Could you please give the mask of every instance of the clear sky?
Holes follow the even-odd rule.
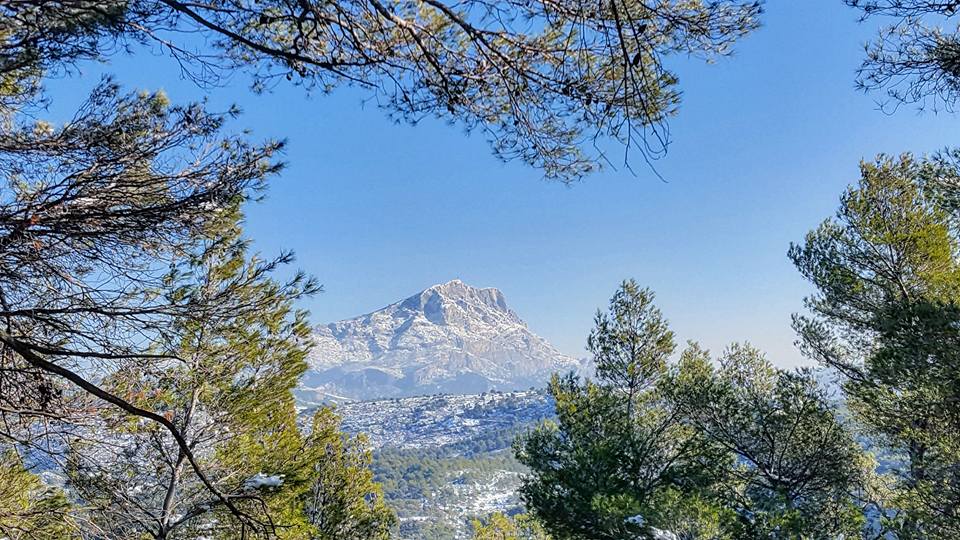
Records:
[[[393,124],[356,90],[307,97],[301,89],[283,86],[264,96],[253,95],[241,75],[220,89],[204,90],[180,79],[178,65],[168,58],[143,53],[80,66],[81,73],[51,82],[53,116],[66,114],[102,73],[111,73],[127,88],[164,89],[175,103],[207,96],[215,107],[235,102],[245,111],[232,128],[251,128],[256,138],[287,138],[289,167],[273,185],[266,201],[248,208],[248,233],[264,255],[292,248],[299,267],[317,276],[327,290],[307,304],[317,324],[366,313],[437,283],[457,277],[472,285],[500,287],[512,308],[538,333],[567,353],[580,356],[596,309],[604,305],[622,278],[631,277],[654,289],[680,340],[695,339],[714,351],[733,341],[748,340],[767,351],[775,364],[794,365],[805,362],[794,347],[790,319],[810,290],[785,257],[787,247],[835,210],[841,190],[858,177],[858,160],[880,153],[928,153],[959,142],[956,116],[920,114],[908,107],[891,116],[877,109],[878,95],[865,95],[854,90],[854,73],[877,23],[857,24],[857,13],[836,0],[768,0],[763,28],[743,41],[734,57],[709,66],[696,59],[672,58],[684,95],[679,116],[672,122],[673,145],[656,167],[668,181],[662,182],[636,161],[637,176],[610,169],[569,187],[544,181],[539,172],[516,163],[503,165],[493,157],[481,136],[467,137],[461,128],[429,120],[415,127]]]

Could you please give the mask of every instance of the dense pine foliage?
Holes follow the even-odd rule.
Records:
[[[550,387],[557,404],[557,422],[548,422],[517,441],[518,458],[532,470],[520,491],[527,506],[555,538],[626,538],[663,535],[697,538],[800,538],[857,534],[865,522],[858,494],[867,481],[863,453],[808,373],[788,373],[773,367],[756,349],[734,344],[720,360],[720,369],[715,369],[707,352],[690,343],[676,366],[667,362],[674,348],[673,336],[649,292],[627,280],[612,298],[609,313],[598,314],[596,327],[588,342],[597,363],[596,380],[580,381],[573,377],[555,378]]]
[[[960,300],[960,265],[957,220],[960,172],[955,151],[922,161],[907,154],[898,158],[880,156],[875,162],[861,164],[861,181],[844,193],[837,215],[809,233],[804,243],[792,247],[789,255],[803,275],[815,285],[818,293],[806,300],[812,314],[794,319],[804,348],[813,358],[839,371],[848,405],[864,435],[885,452],[891,468],[883,480],[885,494],[883,522],[901,538],[948,538],[960,534],[960,408],[960,365],[957,354],[960,335],[958,304]]]
[[[842,195],[839,211],[789,250],[789,257],[818,291],[805,302],[810,312],[794,318],[803,351],[840,379],[840,396],[832,397],[810,370],[787,371],[774,367],[761,352],[746,344],[733,344],[717,360],[692,342],[672,364],[673,336],[649,292],[627,280],[612,298],[608,313],[599,313],[588,343],[597,367],[595,380],[556,376],[550,386],[558,417],[517,439],[517,457],[531,469],[520,491],[531,513],[553,537],[563,539],[647,537],[658,538],[952,538],[960,534],[958,407],[960,387],[958,296],[960,289],[960,242],[958,224],[960,173],[957,152],[944,152],[929,159],[879,157],[875,162],[861,164],[862,179]]]

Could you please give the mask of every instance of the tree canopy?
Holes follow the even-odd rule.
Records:
[[[8,80],[11,75],[34,76],[38,71],[67,69],[71,62],[113,54],[131,43],[149,43],[175,58],[185,74],[204,85],[215,85],[231,71],[248,72],[257,91],[284,80],[324,93],[345,84],[361,87],[392,117],[411,122],[430,116],[448,119],[485,134],[499,158],[520,160],[541,169],[547,177],[571,181],[595,169],[604,158],[593,144],[598,138],[611,138],[651,159],[663,155],[669,142],[668,119],[675,112],[680,96],[676,76],[665,64],[670,55],[692,55],[712,58],[730,54],[737,40],[757,27],[762,6],[756,0],[660,1],[613,0],[596,3],[562,0],[491,2],[484,0],[453,2],[441,0],[340,0],[333,2],[293,0],[215,0],[211,1],[145,0],[100,2],[19,0],[0,4],[0,71]]]
[[[878,447],[886,449],[890,489],[888,526],[903,538],[945,538],[960,534],[958,472],[960,442],[957,409],[960,367],[956,351],[960,340],[957,304],[960,299],[960,273],[956,213],[958,171],[955,153],[943,153],[934,158],[919,160],[907,154],[897,158],[882,155],[874,162],[861,163],[861,181],[845,193],[835,217],[808,234],[804,243],[790,247],[790,256],[802,274],[814,284],[817,292],[805,301],[812,315],[794,318],[806,354],[839,371],[848,406]]]
[[[557,419],[520,436],[515,445],[518,459],[531,469],[519,489],[526,507],[554,539],[691,538],[740,539],[853,537],[871,532],[866,515],[871,508],[872,463],[810,372],[776,369],[759,351],[747,345],[732,345],[720,359],[716,369],[708,352],[691,342],[675,365],[667,361],[674,349],[672,334],[649,292],[626,280],[611,300],[609,313],[599,313],[588,343],[597,367],[595,381],[555,377],[549,389],[556,402]]]
[[[268,276],[293,258],[289,253],[265,260],[247,252],[239,232],[242,204],[260,197],[268,181],[282,170],[280,141],[251,142],[249,133],[229,134],[224,127],[237,111],[211,111],[203,104],[172,105],[162,92],[126,93],[110,78],[96,86],[71,119],[56,125],[42,120],[50,98],[43,86],[47,77],[69,73],[84,61],[102,61],[145,45],[166,52],[197,85],[216,86],[232,72],[245,71],[255,92],[286,81],[323,93],[345,84],[360,87],[393,117],[413,123],[426,116],[445,118],[486,134],[500,158],[521,160],[541,169],[547,177],[571,181],[593,170],[604,157],[590,149],[597,138],[611,138],[654,158],[667,148],[666,122],[679,101],[676,77],[663,64],[670,54],[721,56],[758,24],[759,2],[730,0],[639,2],[620,0],[588,6],[579,2],[307,1],[301,0],[182,2],[176,0],[88,1],[17,0],[0,3],[0,309],[2,447],[23,455],[42,451],[69,462],[89,498],[128,522],[117,530],[135,530],[164,537],[198,513],[227,512],[242,531],[273,534],[271,498],[246,496],[242,480],[257,463],[253,446],[242,448],[243,459],[224,449],[245,440],[272,441],[263,430],[276,429],[278,447],[291,448],[303,435],[296,432],[289,387],[302,371],[302,316],[287,305],[319,290],[316,283],[300,273],[280,284]],[[114,470],[95,467],[108,440],[93,441],[94,425],[104,434],[128,439],[143,452]],[[251,404],[260,390],[234,386],[260,369],[277,372],[264,383],[277,398]],[[115,473],[152,481],[158,495],[141,504]],[[148,468],[166,462],[166,477]],[[287,455],[278,448],[262,458]],[[187,513],[173,519],[176,504]]]
[[[938,109],[942,107],[952,111],[960,95],[960,34],[957,30],[957,13],[960,5],[951,0],[845,0],[846,4],[861,10],[864,20],[877,18],[891,22],[881,28],[878,36],[866,49],[866,57],[859,72],[858,87],[867,90],[879,90],[885,92],[892,109],[903,103]]]

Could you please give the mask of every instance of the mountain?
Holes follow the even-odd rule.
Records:
[[[581,371],[581,362],[560,352],[542,338],[531,332],[522,319],[508,307],[503,294],[495,288],[478,288],[454,280],[443,284],[435,285],[408,298],[362,316],[318,327],[315,331],[315,347],[308,360],[310,368],[304,377],[298,396],[302,403],[341,402],[443,393],[475,394],[492,390],[504,391],[543,386],[553,372]]]
[[[314,334],[315,347],[308,359],[310,367],[296,393],[307,418],[312,406],[336,401],[346,433],[364,433],[375,452],[373,469],[400,521],[399,538],[420,540],[469,538],[470,519],[498,511],[513,513],[521,509],[516,490],[525,469],[515,460],[510,446],[516,434],[553,415],[553,402],[542,388],[553,372],[584,372],[586,363],[564,355],[535,333],[509,308],[503,294],[495,288],[476,288],[457,280],[432,287],[366,315],[317,327]]]
[[[389,504],[397,513],[400,521],[399,540],[465,539],[471,537],[470,519],[487,516],[493,512],[515,513],[523,510],[517,491],[521,476],[527,471],[514,457],[511,445],[517,434],[554,415],[554,402],[543,389],[513,392],[490,392],[477,395],[438,395],[348,403],[336,407],[343,420],[343,429],[350,434],[363,433],[375,451],[372,466],[377,481],[382,485]]]

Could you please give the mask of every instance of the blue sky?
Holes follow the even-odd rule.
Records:
[[[858,160],[880,153],[928,153],[960,141],[954,115],[919,114],[908,107],[891,116],[877,109],[878,95],[864,95],[853,88],[854,73],[877,23],[857,24],[857,13],[836,0],[768,1],[763,28],[740,44],[734,57],[709,66],[696,59],[672,58],[685,97],[672,127],[673,143],[667,157],[656,163],[665,183],[636,162],[636,175],[610,169],[569,187],[544,181],[536,169],[496,161],[482,137],[467,137],[461,128],[430,120],[413,127],[393,124],[358,92],[345,88],[330,95],[306,96],[302,90],[282,85],[268,95],[252,95],[242,75],[221,88],[203,90],[181,79],[175,61],[146,53],[112,59],[110,64],[82,64],[78,75],[51,81],[53,117],[64,114],[106,72],[131,89],[164,89],[175,102],[208,97],[214,106],[236,103],[245,111],[233,128],[251,128],[256,138],[287,138],[289,167],[273,185],[266,201],[248,208],[248,233],[265,255],[289,248],[298,254],[297,266],[317,276],[327,290],[307,304],[318,324],[368,312],[438,282],[459,278],[473,285],[498,287],[531,328],[569,354],[581,355],[593,317],[623,278],[632,277],[656,291],[659,303],[681,341],[693,338],[716,352],[732,341],[748,340],[765,350],[776,364],[791,366],[805,362],[794,347],[789,314],[802,309],[802,297],[811,291],[786,259],[786,248],[835,210],[840,192],[858,177]]]

